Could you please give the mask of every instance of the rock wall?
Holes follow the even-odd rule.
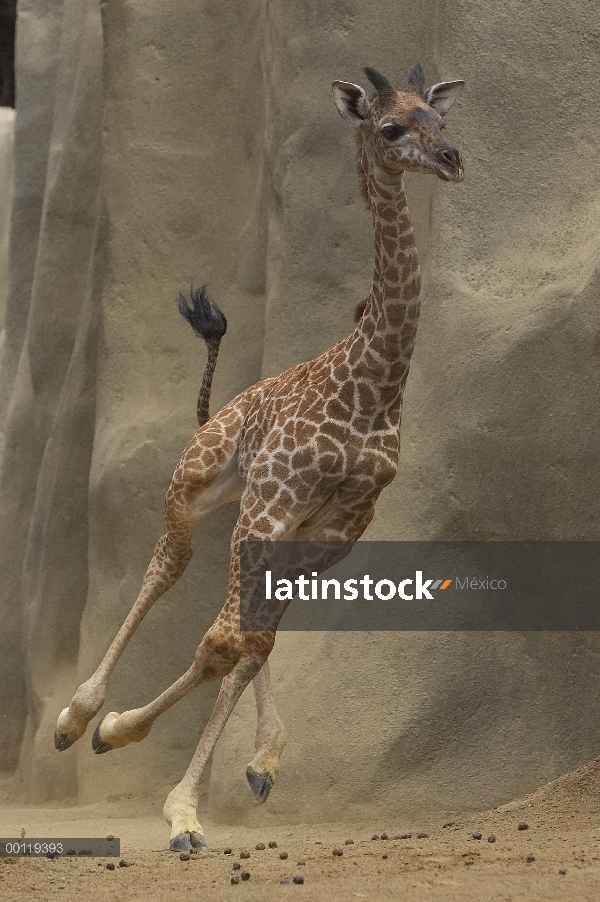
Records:
[[[449,118],[449,133],[466,160],[466,181],[458,188],[421,176],[407,184],[424,273],[423,314],[406,395],[400,472],[383,496],[366,538],[597,539],[599,354],[597,96],[587,88],[595,80],[598,31],[589,6],[578,1],[568,14],[538,1],[484,7],[476,1],[411,3],[346,1],[233,3],[67,0],[52,5],[23,0],[19,9],[17,60],[16,187],[11,240],[11,278],[0,392],[5,429],[0,459],[2,649],[0,767],[14,772],[33,801],[161,792],[181,777],[208,715],[218,687],[202,687],[164,715],[144,742],[103,757],[92,756],[88,736],[60,756],[52,748],[53,723],[77,684],[93,670],[134,600],[161,526],[163,497],[179,454],[195,427],[195,402],[205,354],[176,313],[174,298],[189,283],[205,282],[230,319],[212,395],[214,410],[251,382],[319,353],[351,329],[353,305],[370,285],[371,223],[358,193],[351,135],[332,107],[331,79],[362,81],[361,65],[374,65],[399,84],[420,58],[430,81],[463,77],[468,85]],[[243,696],[220,741],[205,785],[210,816],[240,821],[341,819],[347,815],[494,804],[525,791],[597,754],[598,640],[593,634],[312,634],[281,634],[271,658],[276,697],[290,736],[280,780],[266,807],[258,808],[244,784],[245,763],[253,756],[254,713],[251,692]],[[123,710],[148,702],[187,668],[224,595],[229,535],[237,510],[229,505],[199,525],[187,574],[145,619],[112,677],[106,710]]]
[[[3,195],[0,207],[0,356],[2,352],[4,337],[5,309],[8,292],[9,239],[14,180],[14,109],[7,107],[0,107],[0,183],[3,187]]]

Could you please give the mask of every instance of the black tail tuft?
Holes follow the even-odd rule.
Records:
[[[180,293],[178,299],[178,307],[181,314],[191,325],[195,333],[205,340],[220,340],[226,332],[227,326],[227,321],[225,316],[218,306],[208,298],[205,285],[195,290],[191,286],[189,299]]]

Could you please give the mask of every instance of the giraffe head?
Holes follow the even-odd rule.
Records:
[[[397,91],[386,78],[372,68],[365,68],[364,72],[375,89],[375,94],[369,98],[360,86],[342,81],[333,81],[333,93],[337,109],[343,119],[358,129],[362,151],[381,174],[392,178],[406,170],[434,174],[443,180],[457,183],[463,181],[463,166],[460,152],[444,137],[445,117],[464,85],[464,81],[441,82],[425,90],[425,74],[419,62],[410,73],[407,86]]]

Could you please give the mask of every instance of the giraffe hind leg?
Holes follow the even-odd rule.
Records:
[[[210,511],[240,496],[243,489],[243,482],[238,472],[236,450],[240,427],[243,420],[243,410],[227,408],[199,430],[186,448],[175,471],[166,499],[165,514],[167,530],[158,542],[143,581],[137,600],[94,674],[77,689],[68,707],[63,709],[58,718],[54,736],[55,748],[60,751],[67,749],[85,733],[88,724],[103,705],[108,678],[136,628],[157,600],[175,584],[184,571],[192,556],[191,537],[197,522]],[[98,730],[94,735],[93,745],[97,752],[109,750],[108,744],[102,742]]]
[[[268,661],[266,661],[260,671],[253,680],[253,685],[258,718],[255,743],[256,755],[246,767],[246,777],[251,790],[260,803],[266,801],[278,775],[281,755],[285,746],[285,729],[282,721],[277,712],[273,695]]]
[[[293,527],[294,510],[288,510],[284,519],[280,522],[267,525],[267,534],[241,525],[244,518],[249,493],[247,491],[242,500],[242,508],[233,534],[228,593],[222,612],[203,638],[192,664],[180,678],[150,703],[140,708],[127,710],[121,714],[114,712],[108,713],[95,730],[93,741],[94,750],[100,754],[144,739],[148,734],[156,718],[200,684],[227,676],[237,665],[245,645],[249,640],[240,632],[239,623],[240,568],[239,541],[250,537],[264,540],[272,531],[275,535],[284,534]],[[251,678],[259,671],[266,659],[266,655],[261,659]]]
[[[179,536],[177,542],[167,531],[158,542],[144,579],[140,593],[133,607],[96,671],[89,679],[78,687],[68,707],[62,710],[58,718],[54,735],[55,748],[60,751],[67,749],[85,733],[88,724],[103,705],[107,681],[112,670],[134,631],[155,602],[177,581],[187,566],[192,555],[191,528],[188,536]]]

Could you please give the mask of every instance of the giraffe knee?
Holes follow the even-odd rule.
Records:
[[[211,629],[205,635],[196,653],[193,666],[201,682],[221,679],[233,670],[239,661],[243,651],[243,643],[240,637],[233,634],[221,635],[216,630]]]
[[[192,558],[191,533],[178,537],[168,530],[159,540],[155,548],[153,562],[158,571],[157,575],[170,586],[181,576]]]
[[[276,636],[276,632],[250,632],[245,634],[244,643],[244,651],[250,658],[260,661],[260,668],[268,658],[274,646]]]

